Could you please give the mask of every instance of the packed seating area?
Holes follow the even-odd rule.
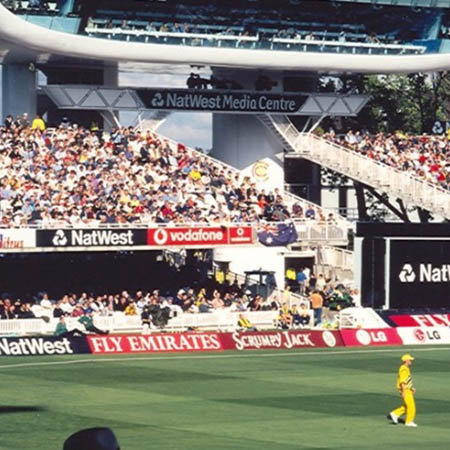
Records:
[[[321,3],[321,9],[313,2],[308,2],[307,8],[296,8],[289,4],[281,5],[276,9],[258,3],[258,9],[251,5],[229,5],[193,4],[178,2],[174,4],[153,5],[147,9],[126,12],[107,8],[107,3],[99,7],[94,16],[89,17],[85,31],[90,36],[131,41],[196,46],[228,47],[257,49],[352,53],[387,54],[413,54],[426,52],[426,47],[422,45],[407,45],[410,41],[420,38],[424,32],[425,25],[418,26],[417,22],[411,19],[409,11],[402,18],[402,22],[411,21],[411,26],[408,30],[409,35],[403,35],[403,28],[399,28],[398,23],[390,28],[386,22],[378,19],[376,12],[371,11],[372,22],[362,20],[363,15],[352,11],[345,7],[337,9],[325,3]]]
[[[149,132],[142,133],[131,128],[116,129],[107,134],[67,124],[58,128],[45,130],[31,127],[27,116],[14,119],[9,116],[0,130],[0,207],[2,228],[35,225],[44,227],[67,226],[91,226],[115,224],[143,224],[234,223],[277,222],[287,220],[310,220],[326,223],[335,217],[325,216],[323,210],[283,196],[277,189],[273,191],[258,190],[254,181],[241,173],[181,144],[174,144]]]
[[[345,135],[338,135],[333,131],[325,133],[322,137],[337,144],[358,152],[374,160],[408,173],[412,176],[436,185],[444,189],[450,190],[450,141],[448,135],[408,135],[401,132],[390,134],[378,133],[374,135],[364,132],[350,130]]]
[[[32,298],[15,298],[5,293],[0,298],[0,319],[10,321],[16,319],[41,319],[45,322],[54,326],[61,317],[67,318],[72,327],[95,333],[114,332],[114,329],[104,329],[105,325],[111,327],[120,322],[128,323],[128,326],[146,326],[150,329],[162,329],[171,324],[172,319],[178,323],[210,323],[203,320],[195,320],[199,313],[216,317],[224,314],[235,318],[235,325],[246,330],[247,326],[238,323],[238,318],[247,317],[259,318],[254,313],[261,313],[262,321],[272,318],[268,325],[285,329],[314,325],[310,302],[312,294],[319,291],[328,312],[317,325],[328,327],[335,316],[334,311],[339,311],[343,307],[351,306],[356,298],[356,291],[349,289],[336,280],[324,279],[320,273],[317,278],[312,273],[306,285],[301,286],[302,295],[294,294],[291,289],[297,290],[301,287],[290,284],[284,291],[273,290],[266,298],[258,294],[259,285],[245,285],[227,280],[221,283],[211,278],[198,287],[185,286],[166,291],[162,295],[160,290],[139,290],[133,293],[124,290],[118,293],[68,293],[56,298],[45,292],[40,293]],[[92,328],[94,321],[97,326],[93,330],[83,328],[79,323]],[[0,325],[0,333],[4,329]],[[196,316],[189,319],[189,315]]]

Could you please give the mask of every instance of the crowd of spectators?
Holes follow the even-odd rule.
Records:
[[[0,319],[27,319],[40,318],[46,321],[58,318],[57,333],[89,333],[104,334],[110,331],[97,328],[93,323],[96,316],[106,317],[119,315],[139,317],[143,327],[154,328],[164,328],[171,318],[186,314],[200,313],[205,314],[221,311],[239,313],[237,325],[246,331],[254,328],[245,316],[246,312],[269,311],[278,311],[277,320],[273,325],[281,329],[300,328],[316,326],[329,326],[338,311],[356,303],[357,291],[347,289],[343,284],[323,279],[319,276],[319,283],[314,283],[315,276],[311,274],[302,297],[292,295],[291,284],[288,284],[284,291],[274,291],[266,297],[259,295],[257,286],[252,287],[240,285],[236,280],[232,282],[226,280],[220,283],[210,278],[200,286],[186,286],[167,291],[162,295],[159,289],[145,291],[141,289],[132,294],[125,290],[119,293],[104,293],[100,294],[84,292],[80,294],[70,293],[54,298],[45,291],[32,299],[17,299],[5,294],[0,299]],[[67,330],[65,318],[75,319],[78,327]],[[323,307],[327,310],[326,318],[321,317]]]
[[[362,154],[373,160],[409,174],[424,181],[434,184],[444,189],[450,190],[450,135],[410,135],[400,132],[389,134],[379,133],[372,135],[367,132],[354,131],[350,130],[345,135],[338,135],[333,131],[325,133],[322,137],[337,144]]]
[[[150,314],[155,306],[160,309],[169,308],[171,318],[181,314],[206,313],[223,310],[234,312],[278,310],[281,306],[281,299],[275,295],[265,299],[253,290],[243,287],[237,282],[232,283],[226,282],[221,284],[210,280],[201,287],[194,288],[189,286],[177,289],[173,292],[166,292],[162,296],[159,290],[147,291],[139,290],[132,294],[125,290],[119,293],[111,294],[107,293],[99,294],[84,292],[80,294],[70,293],[54,298],[46,292],[40,293],[36,299],[14,299],[5,293],[0,300],[0,319],[18,319],[42,317],[47,319],[64,317],[80,318],[86,315],[111,316],[117,313],[121,313],[126,316],[140,316],[144,319],[146,307],[150,309]]]
[[[0,131],[0,227],[16,227],[37,224],[45,227],[66,226],[99,226],[111,224],[190,223],[225,223],[271,221],[277,222],[292,219],[327,220],[321,209],[285,199],[278,189],[271,191],[259,190],[251,178],[181,144],[176,145],[149,132],[142,133],[131,128],[118,128],[109,133],[94,131],[66,122],[56,129],[46,129],[42,118],[36,118],[31,125],[27,115],[15,119],[8,115]]]

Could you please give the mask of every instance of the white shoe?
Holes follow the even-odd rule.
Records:
[[[390,418],[394,424],[398,424],[398,422],[399,416],[398,416],[395,414],[391,412],[389,415]]]
[[[410,427],[417,427],[418,425],[414,422],[408,422],[410,423],[405,423],[405,426]]]

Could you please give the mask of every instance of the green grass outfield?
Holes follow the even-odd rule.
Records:
[[[63,440],[78,429],[95,426],[109,426],[115,431],[123,450],[157,449],[162,450],[219,450],[237,449],[260,450],[323,449],[422,449],[448,449],[450,445],[450,347],[298,350],[277,352],[269,351],[137,356],[7,357],[0,358],[0,450],[62,449]],[[417,389],[418,429],[390,425],[385,417],[388,411],[401,403],[394,387],[400,355],[408,351],[414,354],[413,378]]]

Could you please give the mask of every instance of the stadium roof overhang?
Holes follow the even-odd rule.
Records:
[[[317,71],[322,72],[393,73],[428,72],[450,69],[450,54],[403,55],[397,56],[338,54],[328,54],[308,52],[304,53],[297,53],[290,51],[271,51],[244,49],[195,47],[141,43],[108,40],[76,35],[50,30],[27,22],[19,18],[0,5],[0,63],[17,62],[33,62],[41,65],[54,63],[62,59],[82,66],[92,64],[115,64],[120,62],[174,64],[210,66],[252,69]]]

